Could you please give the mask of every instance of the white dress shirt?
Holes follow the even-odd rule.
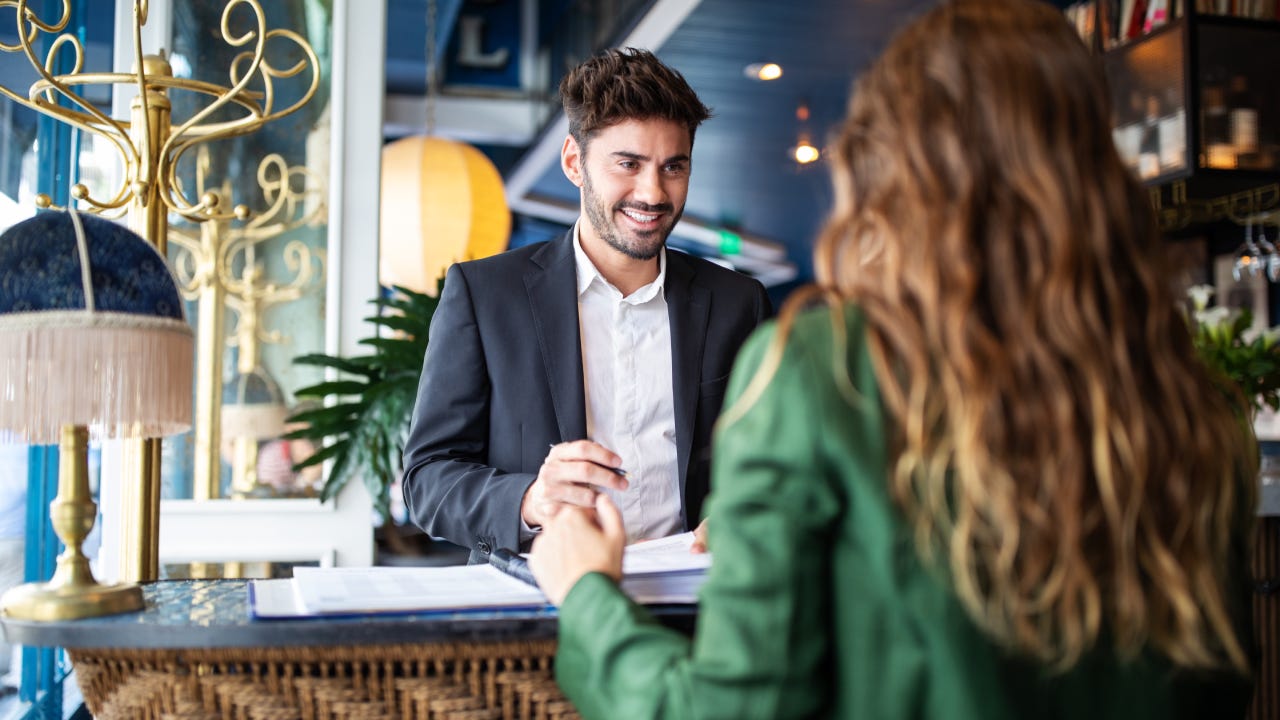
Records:
[[[630,486],[625,490],[604,490],[621,510],[625,523],[628,542],[662,537],[684,531],[679,484],[673,391],[671,333],[664,288],[667,251],[660,249],[658,278],[627,296],[605,280],[582,249],[576,224],[574,239],[588,437],[619,455]]]

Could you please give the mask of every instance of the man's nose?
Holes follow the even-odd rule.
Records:
[[[667,203],[666,191],[661,182],[660,174],[656,169],[652,171],[646,171],[639,174],[633,191],[633,200],[650,205],[658,205]]]

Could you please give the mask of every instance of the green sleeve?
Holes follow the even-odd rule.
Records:
[[[659,626],[643,609],[633,604],[603,575],[587,575],[570,591],[561,610],[557,678],[585,718],[779,718],[812,716],[828,703],[830,593],[827,584],[831,526],[840,511],[839,494],[824,476],[819,460],[824,409],[835,397],[829,336],[814,344],[791,338],[779,370],[757,402],[739,420],[721,426],[716,437],[708,531],[714,562],[701,596],[696,640]],[[725,408],[732,408],[761,364],[776,334],[772,323],[749,339],[735,367]]]

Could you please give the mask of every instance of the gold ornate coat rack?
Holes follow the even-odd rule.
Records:
[[[129,226],[165,254],[170,211],[196,222],[247,217],[246,208],[226,209],[216,194],[204,193],[194,201],[186,197],[177,176],[178,162],[190,148],[215,140],[254,133],[265,124],[294,112],[311,100],[320,84],[320,64],[308,41],[290,29],[268,29],[260,0],[228,0],[221,15],[220,36],[232,48],[244,48],[231,61],[225,85],[175,76],[165,56],[143,53],[141,27],[148,21],[148,0],[133,1],[133,46],[135,62],[130,72],[87,72],[84,68],[85,50],[78,38],[67,30],[71,17],[71,0],[63,0],[58,20],[43,17],[25,0],[0,0],[0,22],[14,15],[16,44],[0,43],[0,51],[23,53],[39,76],[24,95],[0,84],[0,93],[12,101],[111,142],[123,160],[124,172],[118,188],[95,198],[84,184],[74,184],[71,194],[82,209],[112,217],[127,216]],[[130,582],[152,581],[158,577],[160,446],[159,440],[126,440],[121,481],[123,512],[119,580]],[[114,119],[102,111],[81,93],[86,86],[136,86],[129,119]],[[173,118],[170,94],[175,91],[189,92],[209,100],[188,118]],[[291,44],[303,53],[303,60],[279,69],[267,60],[268,45]],[[296,102],[277,108],[275,82],[293,77],[308,84]],[[33,46],[42,33],[53,38],[42,61]],[[71,53],[72,71],[55,75],[60,53]],[[233,33],[233,18],[247,21],[251,29]],[[42,207],[54,207],[50,197],[42,196],[36,202]]]

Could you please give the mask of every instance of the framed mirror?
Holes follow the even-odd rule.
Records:
[[[237,220],[190,223],[170,215],[169,258],[188,301],[188,315],[197,335],[194,430],[162,444],[159,549],[161,578],[198,574],[253,575],[245,563],[270,564],[368,565],[372,560],[372,518],[368,495],[356,482],[330,503],[317,500],[318,473],[294,473],[291,466],[310,448],[283,438],[286,417],[296,409],[295,390],[323,379],[317,370],[292,363],[296,356],[308,353],[351,353],[367,331],[362,320],[369,300],[377,294],[376,242],[381,103],[382,77],[384,8],[345,0],[171,0],[150,2],[150,24],[158,25],[144,41],[165,49],[175,76],[224,84],[236,81],[248,63],[245,46],[228,42],[267,27],[265,59],[279,75],[268,89],[278,107],[292,104],[306,87],[285,73],[304,58],[292,36],[308,43],[318,59],[319,83],[314,96],[298,111],[250,133],[186,152],[174,173],[189,200],[217,193],[219,207],[239,209]],[[109,575],[128,528],[116,527],[110,478],[103,477],[103,543],[99,561]],[[209,102],[207,98],[173,96],[174,118],[185,117]],[[117,27],[126,26],[132,2],[117,2]],[[104,446],[104,474],[116,465]]]

